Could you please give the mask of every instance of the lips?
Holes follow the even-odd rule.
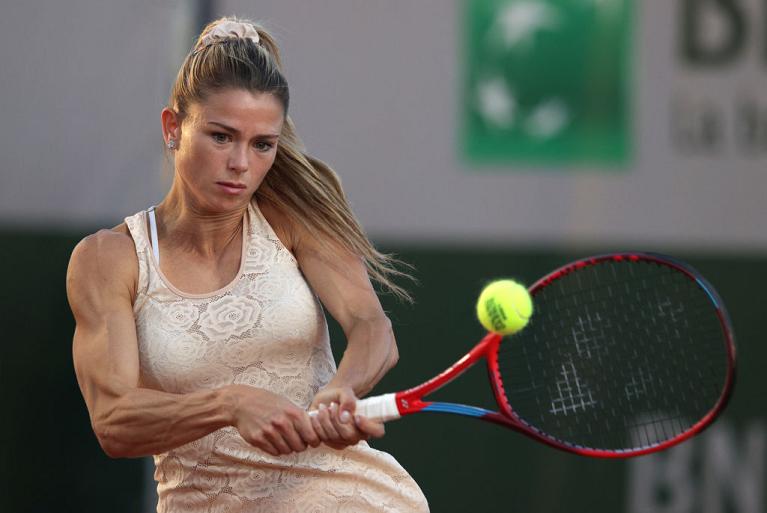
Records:
[[[217,184],[222,185],[229,188],[238,189],[245,189],[246,185],[244,184],[232,182],[220,181],[221,182],[216,182]]]
[[[231,182],[215,182],[219,187],[225,194],[232,195],[239,195],[243,193],[246,189],[246,185],[241,183]]]

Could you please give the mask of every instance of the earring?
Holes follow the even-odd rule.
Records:
[[[172,150],[176,148],[176,141],[172,139],[170,139],[167,144],[167,148]]]

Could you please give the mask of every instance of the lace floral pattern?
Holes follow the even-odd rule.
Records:
[[[139,290],[134,306],[139,347],[141,385],[178,394],[237,383],[263,388],[286,397],[306,408],[317,390],[331,379],[336,370],[329,344],[327,327],[321,305],[304,279],[292,254],[281,244],[254,201],[248,208],[243,233],[243,259],[238,277],[226,287],[207,295],[186,294],[174,288],[159,270],[148,242],[146,211],[126,218],[139,259]],[[339,452],[324,446],[277,459],[247,444],[234,427],[227,427],[166,453],[155,456],[159,498],[158,512],[271,512],[406,512],[428,511],[427,503],[416,483],[390,455],[371,448],[363,442]]]

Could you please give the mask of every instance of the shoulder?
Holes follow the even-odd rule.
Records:
[[[341,243],[330,238],[317,229],[312,229],[293,215],[286,212],[278,206],[266,200],[259,198],[257,204],[262,214],[282,243],[296,258],[302,268],[302,260],[308,255],[321,256],[326,259],[334,260],[341,257],[354,256]]]
[[[120,267],[120,263],[126,260],[136,260],[135,253],[135,245],[124,223],[113,228],[100,230],[83,238],[75,247],[72,253],[72,260],[78,262],[96,264],[104,261],[113,263]]]
[[[138,261],[134,243],[124,223],[113,228],[100,230],[83,238],[73,249],[67,272],[67,289],[70,294],[77,293],[84,288],[97,287],[114,290],[122,290],[130,294],[134,299],[138,278]]]

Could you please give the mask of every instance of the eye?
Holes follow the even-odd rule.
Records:
[[[259,141],[254,144],[255,148],[259,151],[262,152],[266,152],[270,151],[273,147],[274,145],[268,142],[263,141]]]
[[[227,133],[216,132],[211,134],[211,135],[215,142],[220,143],[224,143],[229,141],[230,137]]]

